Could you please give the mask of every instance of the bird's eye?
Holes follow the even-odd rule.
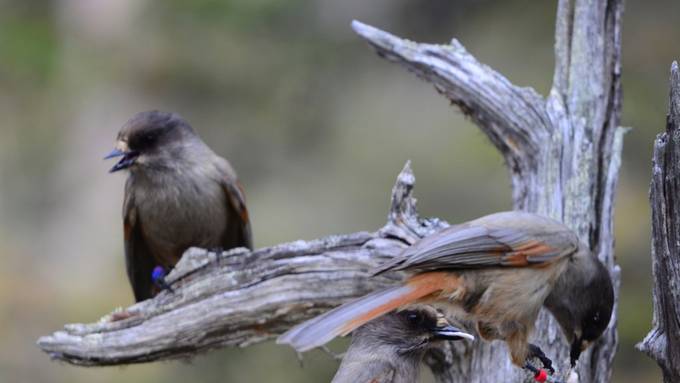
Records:
[[[408,312],[406,316],[408,322],[410,326],[415,327],[417,327],[421,325],[424,320],[423,316],[419,313],[415,312]]]
[[[135,147],[139,149],[145,149],[153,147],[158,141],[161,135],[161,130],[153,130],[139,135],[135,138],[133,142]]]
[[[143,136],[143,142],[148,145],[153,143],[157,138],[158,135],[156,134],[151,134],[151,133]]]

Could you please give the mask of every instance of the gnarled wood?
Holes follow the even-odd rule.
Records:
[[[680,126],[680,72],[677,61],[671,66],[669,112],[667,118],[666,132],[658,135],[655,141],[652,168],[653,172],[650,193],[650,199],[652,210],[652,259],[654,282],[653,297],[654,307],[653,328],[637,348],[655,360],[662,369],[665,382],[680,382],[680,200]]]

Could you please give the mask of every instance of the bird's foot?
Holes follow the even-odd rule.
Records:
[[[541,349],[536,345],[529,343],[529,353],[528,358],[536,358],[540,360],[544,368],[548,369],[551,375],[555,373],[552,363],[551,359],[547,357]]]
[[[165,278],[166,274],[166,270],[161,266],[157,266],[153,269],[151,277],[152,281],[159,289],[163,290],[167,290],[174,294],[174,290],[171,287],[166,281]]]

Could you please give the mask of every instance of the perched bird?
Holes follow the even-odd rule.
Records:
[[[305,351],[323,344],[397,308],[414,303],[429,303],[446,310],[448,314],[475,323],[479,334],[484,340],[500,339],[506,341],[514,365],[528,368],[526,358],[539,357],[546,368],[551,368],[550,361],[537,346],[527,343],[540,309],[544,304],[556,318],[571,345],[571,361],[573,366],[583,350],[600,336],[608,326],[614,303],[613,288],[609,273],[603,265],[577,237],[575,233],[559,222],[539,215],[514,211],[493,214],[448,228],[420,240],[377,270],[375,274],[391,270],[404,270],[413,273],[402,284],[376,292],[339,307],[294,328],[280,337],[279,342],[290,344],[299,351]]]
[[[217,155],[205,144],[188,123],[177,114],[154,111],[138,113],[128,121],[119,132],[115,149],[104,158],[122,157],[109,171],[116,172],[127,168],[129,172],[125,188],[123,210],[124,238],[127,272],[136,301],[148,299],[157,293],[159,284],[156,279],[163,274],[161,270],[154,270],[158,265],[166,270],[174,266],[187,248],[194,246],[212,249],[228,249],[238,247],[252,248],[251,230],[243,191],[235,173],[228,161]]]
[[[421,360],[428,348],[438,341],[467,339],[474,340],[473,336],[464,332],[453,326],[431,306],[419,305],[419,306],[387,314],[356,329],[353,333],[351,343],[334,378],[331,383],[409,383],[416,382],[419,374]]]

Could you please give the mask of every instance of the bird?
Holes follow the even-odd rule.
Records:
[[[460,319],[475,324],[478,335],[485,340],[502,339],[508,346],[512,362],[519,367],[533,369],[527,359],[538,357],[546,368],[552,369],[552,361],[543,354],[539,347],[528,342],[540,309],[545,306],[556,319],[570,344],[570,360],[573,368],[583,350],[600,337],[609,324],[614,302],[613,286],[608,270],[572,230],[561,222],[536,214],[518,211],[511,211],[492,214],[447,228],[417,241],[398,255],[377,268],[373,274],[401,270],[410,274],[402,283],[373,293],[338,307],[293,328],[279,337],[279,343],[288,344],[300,352],[322,345],[339,335],[345,335],[359,326],[394,310],[415,303],[431,304]]]
[[[252,238],[250,222],[243,189],[234,170],[227,160],[215,154],[204,142],[185,119],[175,113],[152,110],[138,113],[128,120],[119,131],[114,149],[104,159],[120,157],[119,161],[110,169],[111,173],[127,170],[128,174],[124,192],[123,217],[124,248],[127,273],[136,302],[154,297],[164,284],[156,281],[178,262],[185,250],[193,246],[216,250],[224,250],[240,247],[252,249]]]
[[[343,358],[340,366],[331,383],[409,383],[416,382],[419,374],[421,360],[426,351],[440,341],[475,340],[473,336],[450,324],[443,315],[430,306],[418,305],[399,311],[392,312],[365,324],[354,331],[350,345]]]

